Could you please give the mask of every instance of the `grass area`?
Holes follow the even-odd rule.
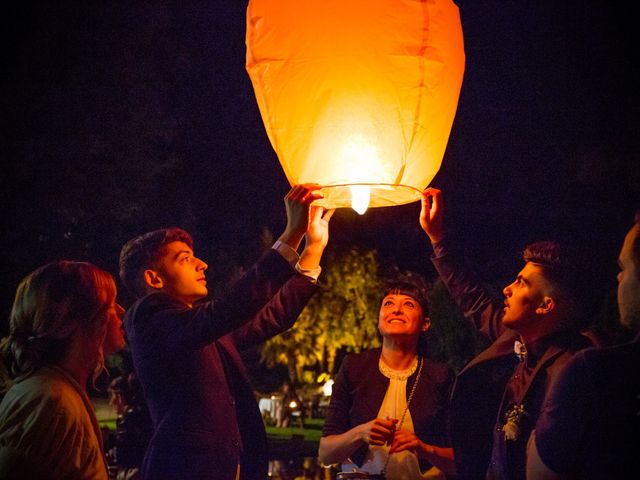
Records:
[[[289,459],[294,458],[316,457],[324,420],[322,419],[309,419],[304,421],[304,428],[295,427],[283,428],[277,428],[271,425],[267,425],[266,429],[270,453],[275,459]],[[116,419],[105,419],[98,421],[101,428],[107,428],[113,433],[116,428]]]
[[[100,420],[98,425],[102,428],[103,427],[107,427],[109,430],[114,431],[116,430],[116,420],[114,419],[109,419],[105,420]]]
[[[324,424],[324,419],[306,419],[304,422],[304,428],[302,429],[298,427],[278,428],[268,425],[266,427],[267,435],[272,438],[280,439],[284,440],[290,438],[294,435],[300,435],[304,437],[304,441],[315,442],[319,442],[322,432],[322,428]]]
[[[267,436],[284,440],[285,439],[290,438],[294,435],[303,435],[305,441],[319,442],[321,436],[324,419],[308,419],[304,421],[304,429],[296,427],[282,428],[277,428],[273,426],[266,425]],[[107,419],[99,421],[100,427],[105,427],[114,432],[116,428],[116,419]]]

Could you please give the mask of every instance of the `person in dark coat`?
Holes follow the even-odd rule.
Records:
[[[304,428],[304,405],[302,401],[299,397],[295,389],[289,381],[285,381],[282,386],[281,391],[282,398],[278,403],[276,410],[276,428],[286,428],[290,426],[294,417],[297,417],[297,423],[300,428]]]
[[[124,475],[127,479],[139,478],[139,470],[142,464],[145,452],[153,432],[153,426],[150,415],[142,394],[140,385],[133,371],[126,375],[114,378],[109,385],[110,403],[116,410],[117,414],[115,434],[109,436],[112,440],[108,454],[115,468],[120,476]]]
[[[640,479],[640,462],[638,458],[640,451],[640,211],[635,216],[635,223],[626,236],[618,260],[619,266],[617,299],[620,313],[619,321],[633,337],[632,341],[604,348],[585,349],[573,358],[554,387],[537,422],[528,450],[527,475],[528,480],[552,480],[568,478],[593,479]]]
[[[328,240],[328,222],[333,212],[310,204],[321,195],[318,185],[297,185],[286,195],[287,225],[284,232],[275,243],[231,288],[227,295],[218,301],[198,302],[208,294],[205,272],[208,265],[194,255],[191,236],[183,230],[175,228],[159,230],[135,238],[124,245],[120,257],[120,275],[123,283],[140,298],[127,311],[124,322],[136,373],[141,383],[155,429],[143,461],[142,478],[151,480],[176,479],[256,480],[266,478],[268,466],[266,434],[260,413],[239,352],[244,348],[258,344],[290,328],[318,287],[319,261]],[[306,240],[304,249],[298,258],[297,250],[304,235]]]
[[[125,344],[121,316],[124,311],[116,301],[116,283],[111,274],[92,264],[82,261],[62,260],[48,263],[34,270],[21,281],[17,288],[9,320],[9,336],[0,341],[0,363],[4,364],[9,377],[2,381],[9,387],[0,403],[0,479],[24,480],[39,479],[70,479],[107,480],[108,474],[102,435],[93,404],[87,392],[87,385],[94,382],[103,370],[106,356],[119,351]]]
[[[523,255],[525,265],[512,283],[503,289],[504,299],[494,299],[477,279],[445,235],[442,194],[436,188],[427,188],[423,195],[420,224],[429,237],[433,248],[431,259],[440,277],[463,312],[476,328],[492,342],[485,350],[469,361],[457,375],[451,397],[451,433],[458,479],[525,479],[526,445],[535,424],[545,397],[565,365],[577,351],[592,345],[589,339],[578,332],[583,320],[584,297],[589,293],[583,284],[582,265],[572,251],[554,242],[538,242],[527,246]]]

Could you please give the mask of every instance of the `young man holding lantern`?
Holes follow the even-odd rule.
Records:
[[[328,240],[328,224],[333,211],[310,206],[314,200],[321,197],[318,185],[295,185],[286,196],[287,227],[278,240],[232,287],[229,293],[218,301],[195,304],[208,294],[205,276],[207,264],[194,255],[191,237],[186,231],[177,228],[158,230],[135,238],[125,244],[120,254],[120,275],[124,285],[139,298],[127,312],[124,322],[136,372],[141,382],[154,425],[154,433],[146,453],[142,468],[142,479],[184,479],[189,478],[227,480],[266,478],[268,463],[265,429],[239,351],[244,348],[257,344],[290,328],[317,288],[321,257]],[[297,249],[304,235],[305,249],[298,258]]]
[[[529,443],[527,469],[527,480],[553,480],[567,478],[594,479],[640,478],[640,464],[638,460],[640,428],[640,211],[637,211],[633,226],[626,235],[618,260],[619,265],[617,297],[620,315],[619,322],[635,337],[630,343],[599,349],[584,350],[573,358],[554,387],[537,422],[534,435]]]
[[[457,375],[451,397],[451,436],[459,479],[525,479],[527,443],[550,387],[566,364],[578,350],[591,346],[591,342],[577,331],[583,313],[584,299],[589,291],[584,284],[583,264],[575,260],[564,248],[553,242],[540,242],[529,245],[523,255],[525,264],[513,283],[504,288],[504,301],[493,299],[450,246],[443,227],[443,205],[441,191],[429,187],[423,194],[420,224],[429,237],[433,247],[432,262],[452,296],[475,327],[492,342],[490,346],[470,361]]]

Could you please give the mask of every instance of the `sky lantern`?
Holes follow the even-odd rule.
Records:
[[[290,184],[317,183],[323,186],[324,199],[320,202],[329,208],[352,207],[361,214],[369,207],[393,206],[416,201],[440,168],[455,114],[464,70],[464,46],[458,8],[451,0],[250,0],[247,9],[246,64],[267,134]]]

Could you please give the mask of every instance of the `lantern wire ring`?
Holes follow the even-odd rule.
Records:
[[[408,188],[414,190],[422,195],[422,191],[415,187],[408,185],[402,184],[380,183],[370,183],[349,183],[339,184],[321,185],[322,189],[323,188],[346,187],[360,185],[364,186],[383,187],[397,187]]]

